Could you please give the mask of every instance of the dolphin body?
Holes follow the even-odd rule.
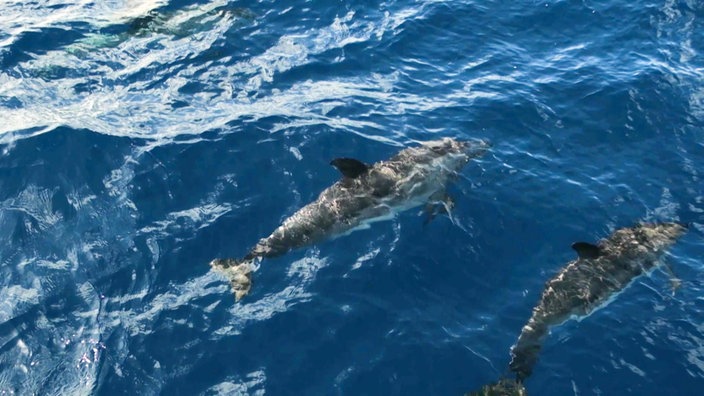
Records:
[[[667,248],[686,232],[686,227],[676,223],[649,223],[617,230],[607,238],[600,241],[595,245],[587,242],[576,242],[571,246],[578,254],[578,258],[570,262],[553,278],[547,282],[538,305],[533,308],[532,316],[522,330],[517,342],[511,350],[512,359],[508,367],[515,375],[515,379],[506,378],[468,394],[476,396],[523,396],[527,394],[523,384],[524,380],[529,377],[537,361],[542,344],[551,326],[559,325],[572,318],[584,317],[607,304],[617,294],[629,285],[633,280],[655,268]]]
[[[106,20],[101,26],[97,26],[102,32],[89,34],[75,43],[67,47],[68,52],[75,55],[82,55],[103,48],[114,48],[135,37],[144,37],[156,34],[162,34],[182,38],[210,29],[222,20],[228,20],[253,21],[256,16],[251,10],[235,6],[227,2],[217,1],[203,6],[193,6],[174,12],[164,12],[160,11],[163,2],[147,3],[148,8],[145,13],[135,15],[128,13],[123,16],[119,15],[113,20]],[[137,13],[143,9],[136,7]],[[107,33],[116,29],[116,33]]]
[[[329,238],[347,234],[355,230],[369,227],[370,223],[392,218],[395,213],[429,203],[447,203],[446,185],[470,159],[481,156],[489,147],[485,141],[462,141],[449,138],[439,140],[423,142],[418,147],[406,148],[387,160],[370,165],[351,158],[337,158],[330,163],[342,173],[343,178],[323,191],[316,200],[303,207],[288,218],[267,237],[260,240],[243,259],[214,259],[209,265],[226,276],[230,281],[237,301],[246,295],[251,287],[251,278],[255,265],[260,259],[278,256],[294,249],[310,245]]]

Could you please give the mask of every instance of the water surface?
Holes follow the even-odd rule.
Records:
[[[610,305],[587,318],[554,329],[526,386],[532,395],[695,395],[704,385],[704,275],[702,271],[704,217],[704,58],[704,5],[695,1],[525,1],[510,3],[484,1],[132,1],[49,0],[40,2],[6,1],[0,5],[0,392],[7,394],[327,394],[361,395],[458,394],[494,380],[507,370],[510,350],[547,280],[574,256],[569,244],[578,240],[594,241],[640,220],[679,220],[694,225],[666,259],[683,283],[673,297],[663,271],[639,280]],[[251,295],[236,304],[224,279],[209,271],[207,261],[220,256],[242,256],[258,240],[339,177],[328,162],[334,157],[354,157],[369,162],[381,160],[416,142],[444,137],[487,139],[494,144],[489,155],[469,164],[449,191],[456,203],[451,219],[441,216],[424,227],[421,210],[407,211],[391,221],[263,263]]]

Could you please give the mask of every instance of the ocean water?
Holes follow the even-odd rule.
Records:
[[[579,321],[553,328],[526,387],[531,395],[700,395],[704,386],[704,37],[704,4],[700,1],[358,1],[4,0],[0,8],[0,394],[365,395],[454,395],[475,389],[506,374],[511,349],[547,281],[574,256],[570,243],[599,240],[615,229],[644,221],[673,220],[691,223],[690,230],[664,258],[683,284],[672,294],[668,275],[660,270],[639,279],[608,306]],[[425,225],[421,209],[408,210],[387,222],[261,263],[251,294],[236,304],[226,280],[206,265],[214,257],[238,257],[339,177],[328,161],[341,156],[372,162],[387,158],[402,148],[440,137],[487,139],[492,151],[467,165],[450,188],[454,211]]]

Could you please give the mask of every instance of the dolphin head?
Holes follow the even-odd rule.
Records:
[[[636,239],[638,243],[645,245],[656,251],[664,249],[675,243],[679,238],[686,233],[687,229],[686,225],[672,222],[667,222],[663,223],[643,223],[637,226],[633,229],[634,239]]]
[[[442,138],[444,139],[422,142],[421,146],[440,156],[455,154],[461,154],[469,156],[470,159],[483,155],[490,146],[487,141],[479,140],[458,140],[451,138]]]
[[[670,222],[665,222],[661,223],[641,223],[636,226],[617,230],[606,240],[603,247],[608,252],[620,254],[626,254],[633,257],[657,257],[678,240],[687,230],[686,226],[678,223]]]
[[[458,140],[451,138],[442,138],[444,139],[422,142],[421,146],[413,150],[413,154],[417,161],[423,163],[439,161],[444,168],[453,171],[458,171],[472,159],[482,156],[486,152],[490,146],[488,142],[481,140]]]

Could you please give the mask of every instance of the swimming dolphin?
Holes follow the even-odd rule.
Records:
[[[686,232],[686,227],[676,223],[645,223],[633,227],[616,230],[613,234],[594,245],[586,242],[573,243],[572,248],[578,253],[578,258],[570,262],[553,278],[547,282],[538,305],[533,308],[532,316],[522,330],[517,342],[511,350],[512,359],[508,367],[515,375],[515,379],[504,378],[497,383],[485,386],[478,392],[469,393],[469,395],[526,395],[526,391],[522,384],[531,373],[537,361],[539,352],[550,327],[561,324],[571,318],[578,318],[586,316],[606,304],[636,278],[654,269],[667,248]]]
[[[418,147],[406,148],[387,160],[370,165],[351,158],[337,158],[330,163],[342,173],[343,178],[323,191],[316,200],[303,207],[287,219],[269,236],[260,240],[243,259],[214,259],[209,265],[229,278],[237,301],[248,293],[251,287],[251,278],[255,263],[264,258],[279,256],[291,250],[313,244],[325,239],[347,234],[355,230],[368,227],[370,223],[392,218],[395,213],[429,203],[446,202],[446,185],[469,160],[482,155],[489,148],[485,141],[461,141],[449,138],[439,140],[423,142]]]
[[[145,37],[157,34],[168,35],[178,39],[211,29],[217,24],[224,20],[253,21],[256,16],[251,10],[235,6],[228,2],[216,1],[205,5],[185,7],[185,9],[171,12],[161,11],[164,2],[149,3],[149,8],[135,8],[135,13],[118,14],[114,19],[108,19],[96,26],[102,32],[89,34],[66,48],[69,53],[76,55],[84,55],[101,48],[114,48],[135,37]]]

